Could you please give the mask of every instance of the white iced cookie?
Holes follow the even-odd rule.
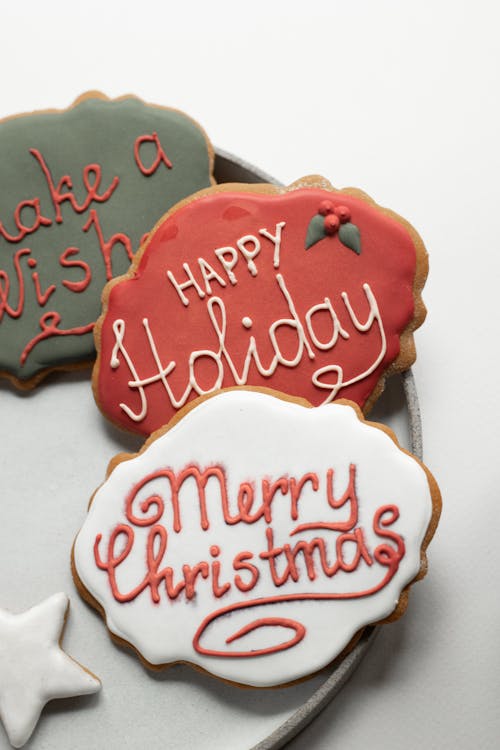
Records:
[[[11,744],[18,749],[27,742],[35,728],[43,708],[48,701],[57,698],[65,698],[98,692],[101,686],[100,680],[61,650],[60,644],[69,605],[68,597],[62,593],[57,593],[22,614],[14,614],[0,609],[0,716]]]
[[[235,389],[210,397],[183,411],[164,429],[154,435],[136,457],[117,456],[110,466],[107,481],[95,492],[88,516],[74,543],[73,571],[80,593],[103,613],[112,635],[130,644],[148,665],[155,668],[179,661],[188,662],[216,676],[240,684],[265,687],[288,683],[316,672],[337,657],[366,625],[400,615],[406,606],[406,587],[426,572],[425,549],[436,526],[440,500],[436,482],[419,461],[401,449],[388,429],[365,422],[357,408],[347,401],[310,409],[304,403],[260,391]]]

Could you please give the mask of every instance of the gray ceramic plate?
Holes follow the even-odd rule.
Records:
[[[374,639],[377,628],[366,628],[355,648],[340,663],[335,665],[324,681],[303,705],[299,708],[280,726],[266,738],[254,746],[252,750],[277,750],[283,746],[314,719],[314,718],[340,690],[356,668]],[[264,172],[223,151],[216,150],[216,178],[218,182],[278,182]],[[402,386],[407,409],[409,446],[412,453],[422,459],[422,439],[420,415],[416,387],[411,371],[405,372],[397,385]],[[390,409],[390,403],[395,397],[394,384],[390,383],[382,401],[372,416],[384,422],[382,415],[385,410]]]
[[[297,685],[282,690],[241,690],[179,664],[158,674],[147,671],[133,654],[112,644],[100,616],[80,599],[73,585],[69,564],[70,548],[75,535],[84,520],[90,495],[103,480],[109,459],[121,451],[137,452],[143,440],[115,429],[98,413],[91,393],[89,371],[56,375],[31,393],[18,393],[7,382],[0,382],[0,410],[2,425],[0,436],[0,606],[21,612],[57,591],[64,591],[71,597],[71,609],[63,644],[69,653],[103,679],[102,693],[84,698],[49,703],[26,750],[46,748],[57,750],[99,748],[118,750],[146,747],[150,750],[205,750],[216,746],[222,750],[269,750],[282,747],[326,705],[353,673],[373,639],[374,629],[367,629],[353,651],[342,662]],[[371,416],[393,427],[402,444],[421,455],[420,423],[413,377],[409,374],[389,380],[387,388]],[[222,152],[217,153],[216,169],[219,180],[269,181],[270,177]],[[0,750],[10,748],[0,726]]]

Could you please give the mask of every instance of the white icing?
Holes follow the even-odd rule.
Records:
[[[265,228],[260,229],[259,232],[260,234],[270,240],[274,244],[273,265],[275,269],[279,268],[280,262],[280,252],[282,233],[282,229],[286,226],[286,222],[282,221],[276,224],[275,235],[274,235]]]
[[[193,288],[200,299],[212,294],[211,280],[217,281],[222,287],[226,287],[226,282],[207,260],[200,257],[197,261],[205,288],[205,292],[196,279],[194,273],[187,262],[181,264],[188,278],[181,283],[169,268],[166,272],[167,277],[172,284],[181,301],[184,306],[189,306],[189,298],[184,294],[184,290]],[[254,261],[261,251],[261,242],[255,235],[250,234],[240,237],[236,242],[237,247],[246,263],[249,272],[254,278],[258,273],[257,267]],[[234,285],[238,282],[233,270],[239,259],[238,252],[232,245],[215,249],[214,253],[228,277],[229,282]],[[265,228],[259,229],[259,234],[269,240],[273,246],[273,268],[279,268],[282,231],[287,222],[281,221],[276,224],[274,234]]]
[[[231,246],[227,246],[216,249],[214,252],[227,274],[229,280],[232,285],[236,285],[237,279],[232,269],[235,267],[238,261],[238,254],[235,248]],[[230,255],[229,260],[226,256]]]
[[[339,335],[343,338],[347,340],[349,336],[348,332],[343,329],[336,313],[329,298],[325,298],[323,302],[313,306],[306,312],[306,324],[309,335],[315,347],[324,351],[328,351],[335,346]],[[328,342],[321,342],[315,333],[312,321],[313,315],[322,310],[329,312],[331,316],[333,325],[332,336]]]
[[[415,578],[420,568],[420,550],[432,513],[432,501],[426,474],[417,462],[398,448],[386,433],[360,421],[351,406],[334,404],[311,409],[258,392],[239,390],[221,392],[192,409],[171,429],[151,443],[143,453],[118,465],[95,495],[89,513],[74,545],[74,563],[83,585],[104,609],[110,631],[133,645],[151,665],[185,660],[227,680],[258,686],[282,684],[315,672],[336,657],[363,626],[387,617],[396,607],[402,589]],[[326,490],[328,471],[334,469],[333,492],[337,501],[349,485],[350,466],[355,465],[355,487],[360,510],[356,529],[362,529],[371,564],[364,557],[353,571],[341,570],[328,578],[315,557],[317,577],[311,581],[302,555],[297,556],[298,581],[289,578],[279,588],[273,583],[269,560],[258,556],[267,549],[266,533],[272,532],[276,548],[322,537],[326,543],[330,562],[335,560],[340,531],[317,529],[318,523],[348,522],[351,504],[335,509],[328,504]],[[97,547],[103,560],[107,559],[110,534],[121,523],[134,530],[134,542],[128,557],[115,568],[118,590],[125,595],[142,582],[147,571],[146,542],[159,507],[155,495],[164,501],[164,511],[155,523],[166,531],[166,550],[156,569],[173,568],[173,586],[183,579],[183,566],[207,561],[207,575],[196,578],[194,598],[188,599],[183,591],[173,600],[168,596],[164,581],[158,586],[158,602],[154,604],[149,586],[124,605],[113,596],[107,570],[97,568],[93,550],[97,535],[103,535]],[[204,649],[224,651],[224,657],[196,651],[192,641],[202,622],[217,610],[266,597],[366,592],[383,582],[388,569],[374,558],[374,550],[383,543],[394,549],[397,544],[374,533],[374,515],[384,505],[397,505],[400,517],[387,527],[404,540],[406,550],[392,579],[374,594],[349,599],[289,601],[235,611],[214,621],[203,632],[200,642]],[[220,482],[212,476],[205,484],[207,518],[204,523],[195,479],[187,478],[179,491],[179,514],[176,519],[171,480],[165,475],[148,480],[149,475],[160,470],[177,472],[194,465],[199,471],[220,466],[226,473],[229,520],[224,516]],[[315,472],[318,481],[305,480],[294,506],[291,490],[277,491],[269,507],[269,519],[262,516],[251,523],[238,519],[238,492],[247,498],[254,494],[254,514],[262,503],[263,481],[273,482],[283,477],[299,482],[309,472]],[[259,618],[278,617],[296,621],[306,629],[302,640],[286,650],[251,657],[231,657],[231,652],[259,650],[287,642],[294,632],[284,627],[259,627],[238,640],[227,642],[238,630]],[[126,499],[136,484],[145,480],[132,505],[134,515],[149,525],[135,525],[126,516]],[[230,583],[230,589],[217,599],[211,587],[216,563],[220,564],[218,584]],[[245,592],[252,580],[252,570],[233,564],[238,553],[241,561],[254,564],[260,573],[255,587]],[[356,553],[355,543],[346,541],[342,550],[347,561]],[[283,553],[275,560],[280,576],[286,567]],[[115,556],[126,546],[123,535],[116,541]],[[158,555],[160,538],[156,535],[153,549]],[[254,558],[240,557],[243,551],[254,553]]]
[[[205,282],[205,286],[207,294],[212,295],[212,289],[210,283],[211,280],[215,280],[221,287],[226,287],[226,282],[215,270],[206,260],[200,257],[198,259],[198,263]]]
[[[276,281],[291,317],[277,319],[269,326],[268,335],[275,354],[267,367],[259,356],[256,337],[251,334],[241,373],[237,368],[226,345],[227,317],[225,304],[219,296],[212,296],[206,302],[208,316],[219,343],[218,351],[203,349],[189,353],[189,380],[183,393],[179,397],[174,394],[168,380],[177,363],[174,359],[163,365],[147,318],[142,319],[148,343],[158,371],[152,375],[141,379],[125,345],[126,323],[121,319],[114,320],[112,327],[115,338],[110,360],[111,367],[116,368],[120,364],[118,353],[122,354],[132,376],[128,384],[130,389],[138,391],[141,403],[140,411],[134,411],[128,404],[120,403],[120,407],[132,421],[141,422],[149,412],[145,387],[161,381],[172,407],[178,409],[187,403],[193,391],[199,395],[210,393],[220,388],[224,380],[225,369],[229,370],[234,384],[243,386],[248,384],[250,368],[253,362],[258,373],[265,378],[271,378],[279,367],[295,368],[300,365],[305,354],[311,361],[315,359],[314,346],[323,351],[333,350],[339,337],[349,339],[349,334],[341,326],[330,299],[325,297],[323,302],[312,307],[306,313],[304,327],[282,274],[277,272]],[[318,389],[329,391],[322,403],[328,403],[337,397],[341,389],[360,381],[374,372],[384,359],[387,350],[386,335],[376,299],[368,283],[363,283],[363,289],[370,309],[365,323],[361,322],[353,309],[347,293],[342,291],[341,297],[355,330],[362,332],[370,331],[376,322],[380,335],[380,348],[375,359],[365,370],[346,380],[341,366],[334,363],[319,368],[311,375],[311,381]],[[196,361],[205,357],[212,359],[217,367],[217,374],[211,387],[203,391],[196,378],[195,367]],[[330,342],[321,342],[314,333],[312,315],[322,309],[328,311],[332,318],[333,330]],[[297,350],[293,358],[284,357],[275,332],[283,326],[291,328],[297,333]],[[178,287],[186,288],[193,283],[188,280]],[[332,381],[322,379],[332,374],[336,377]],[[244,317],[242,326],[249,328],[246,324]]]
[[[101,686],[101,682],[72,659],[60,648],[59,644],[68,605],[68,598],[63,592],[52,596],[40,604],[21,614],[14,614],[0,609],[0,715],[10,742],[15,747],[21,747],[27,742],[35,728],[43,708],[49,700],[88,694],[97,692]]]
[[[251,275],[255,277],[258,273],[254,258],[260,253],[261,245],[259,239],[253,235],[246,235],[236,241],[236,243],[238,248],[247,262],[248,269]]]
[[[180,298],[181,301],[184,306],[189,306],[189,301],[183,291],[193,286],[201,300],[205,297],[205,293],[196,280],[192,271],[188,263],[184,262],[182,266],[188,277],[186,281],[182,282],[177,281],[171,270],[167,270],[166,274]]]
[[[110,361],[110,366],[115,370],[120,364],[118,353],[122,354],[132,375],[137,381],[139,378],[136,368],[123,343],[126,327],[125,323],[122,319],[118,319],[113,322],[112,328],[115,338],[115,343],[112,350]],[[147,413],[148,407],[146,394],[143,387],[138,387],[138,391],[141,399],[141,411],[137,413],[132,410],[126,403],[120,403],[120,407],[127,415],[131,419],[138,422],[143,420]]]
[[[323,389],[330,390],[328,397],[324,400],[324,404],[329,403],[335,399],[341,389],[360,381],[369,376],[379,365],[383,361],[387,348],[386,337],[376,298],[371,290],[369,284],[365,283],[363,287],[370,306],[370,313],[365,323],[361,323],[356,316],[350,303],[347,293],[342,292],[342,297],[355,328],[361,332],[365,332],[371,329],[375,320],[377,322],[381,337],[380,351],[371,366],[361,373],[345,381],[343,379],[343,368],[338,365],[328,365],[317,370],[312,377],[312,381],[318,388]],[[327,373],[333,373],[338,377],[335,383],[324,383],[319,379]]]

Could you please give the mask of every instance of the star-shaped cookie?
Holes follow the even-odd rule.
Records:
[[[101,686],[99,679],[67,655],[60,646],[69,605],[69,598],[63,593],[57,593],[24,613],[14,614],[0,609],[0,716],[11,744],[16,748],[21,747],[27,742],[33,732],[45,704],[52,699],[72,697],[97,692]]]

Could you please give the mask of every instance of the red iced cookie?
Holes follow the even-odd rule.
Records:
[[[412,334],[426,316],[420,295],[427,273],[427,255],[418,234],[404,219],[376,204],[358,190],[335,191],[324,179],[310,176],[285,189],[270,185],[226,185],[205,190],[178,204],[155,226],[128,274],[108,284],[104,294],[104,310],[96,330],[98,356],[93,379],[95,395],[101,409],[115,424],[147,435],[169,421],[175,412],[192,399],[223,387],[246,385],[271,388],[308,399],[315,406],[341,397],[351,399],[367,411],[381,392],[386,375],[409,367],[416,358]]]

